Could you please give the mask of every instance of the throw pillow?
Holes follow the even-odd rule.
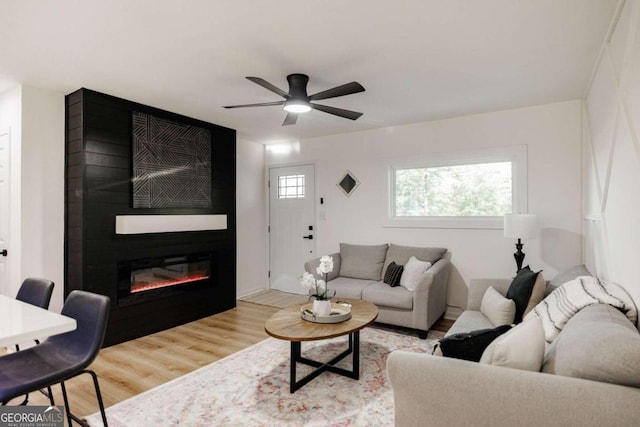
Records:
[[[384,283],[388,283],[391,287],[395,287],[400,285],[400,281],[404,268],[405,267],[401,265],[397,265],[395,262],[391,262],[387,268],[384,278]]]
[[[469,332],[459,333],[447,336],[443,338],[439,341],[439,345],[442,352],[443,356],[460,359],[478,362],[481,358],[482,354],[490,343],[499,336],[505,333],[511,329],[511,325],[503,325],[492,329],[483,329]]]
[[[428,262],[421,261],[416,258],[412,256],[404,267],[404,270],[401,276],[400,284],[410,291],[413,292],[416,288],[423,275],[426,271],[432,264]]]
[[[514,300],[516,307],[516,312],[514,320],[515,323],[521,323],[526,307],[527,308],[538,274],[538,272],[534,272],[530,270],[529,265],[518,271],[516,276],[513,280],[507,292],[506,297]]]
[[[391,262],[396,262],[396,264],[405,265],[411,256],[413,256],[422,261],[430,262],[434,265],[439,260],[446,254],[447,250],[446,248],[429,247],[417,247],[396,245],[391,243],[387,252],[385,262],[383,268],[383,273]]]
[[[480,363],[538,372],[542,366],[545,350],[545,341],[544,332],[541,320],[538,318],[532,318],[518,325],[493,341],[486,349],[482,355]]]
[[[514,301],[503,296],[491,285],[485,292],[482,300],[480,309],[481,313],[485,315],[489,321],[496,326],[503,325],[509,325],[513,323],[516,307]]]
[[[357,245],[340,243],[340,253],[341,257],[340,276],[361,279],[366,279],[380,281],[382,277],[382,269],[388,248],[387,244],[377,245]]]
[[[523,313],[523,318],[540,302],[544,299],[546,287],[546,282],[541,272],[539,272],[536,278],[529,301]]]

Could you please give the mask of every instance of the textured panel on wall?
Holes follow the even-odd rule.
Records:
[[[211,134],[208,129],[176,122],[140,112],[133,112],[133,208],[211,208]]]
[[[605,57],[601,62],[598,71],[595,76],[586,100],[588,106],[591,143],[593,150],[597,176],[602,194],[605,194],[605,188],[609,170],[609,163],[612,152],[612,144],[618,110],[618,104],[616,94],[616,83],[614,71],[609,58]]]
[[[615,23],[595,70],[594,78],[586,97],[587,118],[590,132],[584,134],[585,153],[593,155],[594,171],[587,171],[587,178],[591,174],[597,175],[599,186],[590,178],[585,181],[585,261],[590,269],[604,279],[617,282],[628,290],[636,303],[640,305],[640,286],[637,280],[637,261],[640,257],[640,249],[636,243],[640,238],[640,194],[637,190],[637,184],[640,180],[640,49],[640,0],[626,0],[619,20]],[[597,206],[600,215],[594,215]]]
[[[631,36],[629,44],[630,48],[626,51],[629,52],[626,71],[626,75],[624,79],[625,85],[625,90],[623,94],[623,98],[627,114],[629,118],[636,118],[630,120],[633,134],[637,137],[640,136],[640,44],[640,11],[636,11],[635,30],[635,37]],[[640,9],[640,1],[636,0],[636,9]]]

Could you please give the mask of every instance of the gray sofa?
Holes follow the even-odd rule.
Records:
[[[447,285],[451,264],[446,248],[422,248],[390,244],[374,245],[354,245],[341,243],[340,252],[332,254],[334,265],[333,272],[328,275],[328,287],[330,291],[336,290],[336,298],[350,298],[366,300],[377,305],[379,312],[377,322],[417,329],[421,338],[426,338],[427,331],[446,311]],[[427,270],[413,292],[401,286],[392,287],[382,281],[388,265],[392,262],[404,266],[412,255],[419,260],[431,262],[433,266]],[[319,257],[305,263],[305,270],[318,278],[316,271],[319,261]]]
[[[442,357],[400,351],[394,352],[388,358],[387,367],[394,394],[396,426],[412,426],[432,425],[461,426],[566,426],[570,425],[591,426],[621,426],[638,425],[640,418],[640,336],[636,327],[616,308],[603,304],[594,304],[580,311],[569,320],[558,336],[546,350],[541,372],[526,371]],[[495,326],[478,310],[485,291],[490,285],[504,295],[511,281],[507,279],[470,280],[467,310],[457,319],[447,335]]]

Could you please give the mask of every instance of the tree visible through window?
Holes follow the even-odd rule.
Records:
[[[396,217],[423,217],[446,216],[454,217],[499,216],[512,212],[513,202],[512,179],[512,163],[508,161],[448,166],[399,169],[394,169],[394,204]]]

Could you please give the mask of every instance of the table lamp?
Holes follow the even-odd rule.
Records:
[[[526,238],[536,238],[538,233],[537,216],[532,214],[506,214],[504,217],[504,237],[511,238],[517,238],[516,249],[514,256],[517,266],[517,271],[521,270],[525,254],[522,250],[523,246],[521,239]]]

